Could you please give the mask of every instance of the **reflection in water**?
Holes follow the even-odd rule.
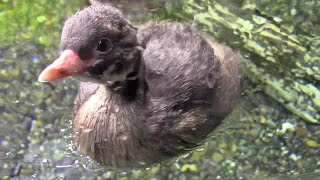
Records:
[[[159,10],[165,6],[166,0],[155,0],[151,1],[145,0],[119,0],[90,0],[90,2],[95,3],[107,3],[122,10],[126,17],[127,18],[131,20],[137,20],[141,21],[141,20],[145,21],[150,18],[151,14]],[[177,0],[172,0],[175,1]]]

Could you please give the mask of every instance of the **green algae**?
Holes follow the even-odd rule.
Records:
[[[263,82],[265,92],[279,102],[285,107],[303,119],[311,123],[320,123],[319,106],[319,87],[312,85],[319,81],[319,77],[320,73],[319,68],[320,66],[318,54],[320,53],[320,48],[309,48],[313,51],[308,51],[305,44],[310,42],[306,39],[317,39],[317,36],[311,33],[309,38],[306,34],[289,34],[288,29],[290,30],[288,24],[285,24],[285,18],[281,21],[284,25],[273,24],[268,17],[274,17],[265,12],[271,7],[262,7],[257,4],[260,13],[269,15],[265,16],[252,14],[251,16],[237,16],[237,13],[244,13],[249,7],[253,8],[257,6],[249,6],[249,4],[254,4],[250,1],[246,1],[244,6],[237,11],[231,11],[219,1],[210,1],[200,0],[183,3],[185,11],[187,17],[195,15],[194,23],[198,23],[205,31],[218,39],[227,43],[242,51],[247,51],[251,57],[258,55],[260,58],[246,58],[243,60],[246,68],[246,72],[251,80],[257,83]],[[194,8],[193,3],[202,5],[202,8]],[[283,76],[286,82],[280,82]],[[171,15],[174,16],[173,10]],[[309,3],[307,0],[303,2]],[[290,22],[294,21],[291,18]],[[303,105],[308,103],[308,106]]]

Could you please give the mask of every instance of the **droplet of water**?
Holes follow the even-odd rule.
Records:
[[[113,105],[113,109],[115,113],[119,113],[120,109],[118,105]]]
[[[90,133],[92,130],[93,129],[87,128],[82,131],[85,133]]]
[[[122,141],[126,141],[128,138],[128,136],[127,135],[123,133],[119,133],[117,136],[117,140],[118,139]]]
[[[39,58],[35,56],[33,57],[32,58],[32,62],[37,63],[39,62]]]
[[[142,161],[141,161],[137,163],[141,165],[143,166],[146,165],[146,162]]]
[[[49,163],[48,159],[44,159],[40,162],[43,164],[48,164]]]
[[[290,10],[290,14],[293,16],[295,16],[297,13],[297,9],[293,8]]]
[[[1,142],[2,147],[3,146],[7,146],[9,143],[9,142],[4,140],[2,141]]]
[[[12,153],[11,152],[8,152],[4,155],[8,157],[12,156]]]

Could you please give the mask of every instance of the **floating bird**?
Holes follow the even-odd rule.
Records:
[[[89,156],[96,161],[104,165],[114,167],[130,167],[145,166],[167,160],[189,151],[203,143],[211,132],[231,113],[237,98],[241,90],[241,68],[238,55],[229,48],[201,35],[187,24],[172,22],[151,22],[138,26],[133,26],[122,14],[119,10],[108,5],[96,3],[78,12],[66,21],[62,32],[61,43],[61,55],[39,75],[39,82],[48,82],[72,76],[81,81],[80,88],[75,101],[74,114],[74,141],[76,149],[82,154]]]

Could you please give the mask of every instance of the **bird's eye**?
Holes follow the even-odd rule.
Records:
[[[112,48],[112,43],[109,39],[105,38],[103,39],[101,39],[98,43],[97,47],[97,51],[101,52],[102,53],[108,53]]]

